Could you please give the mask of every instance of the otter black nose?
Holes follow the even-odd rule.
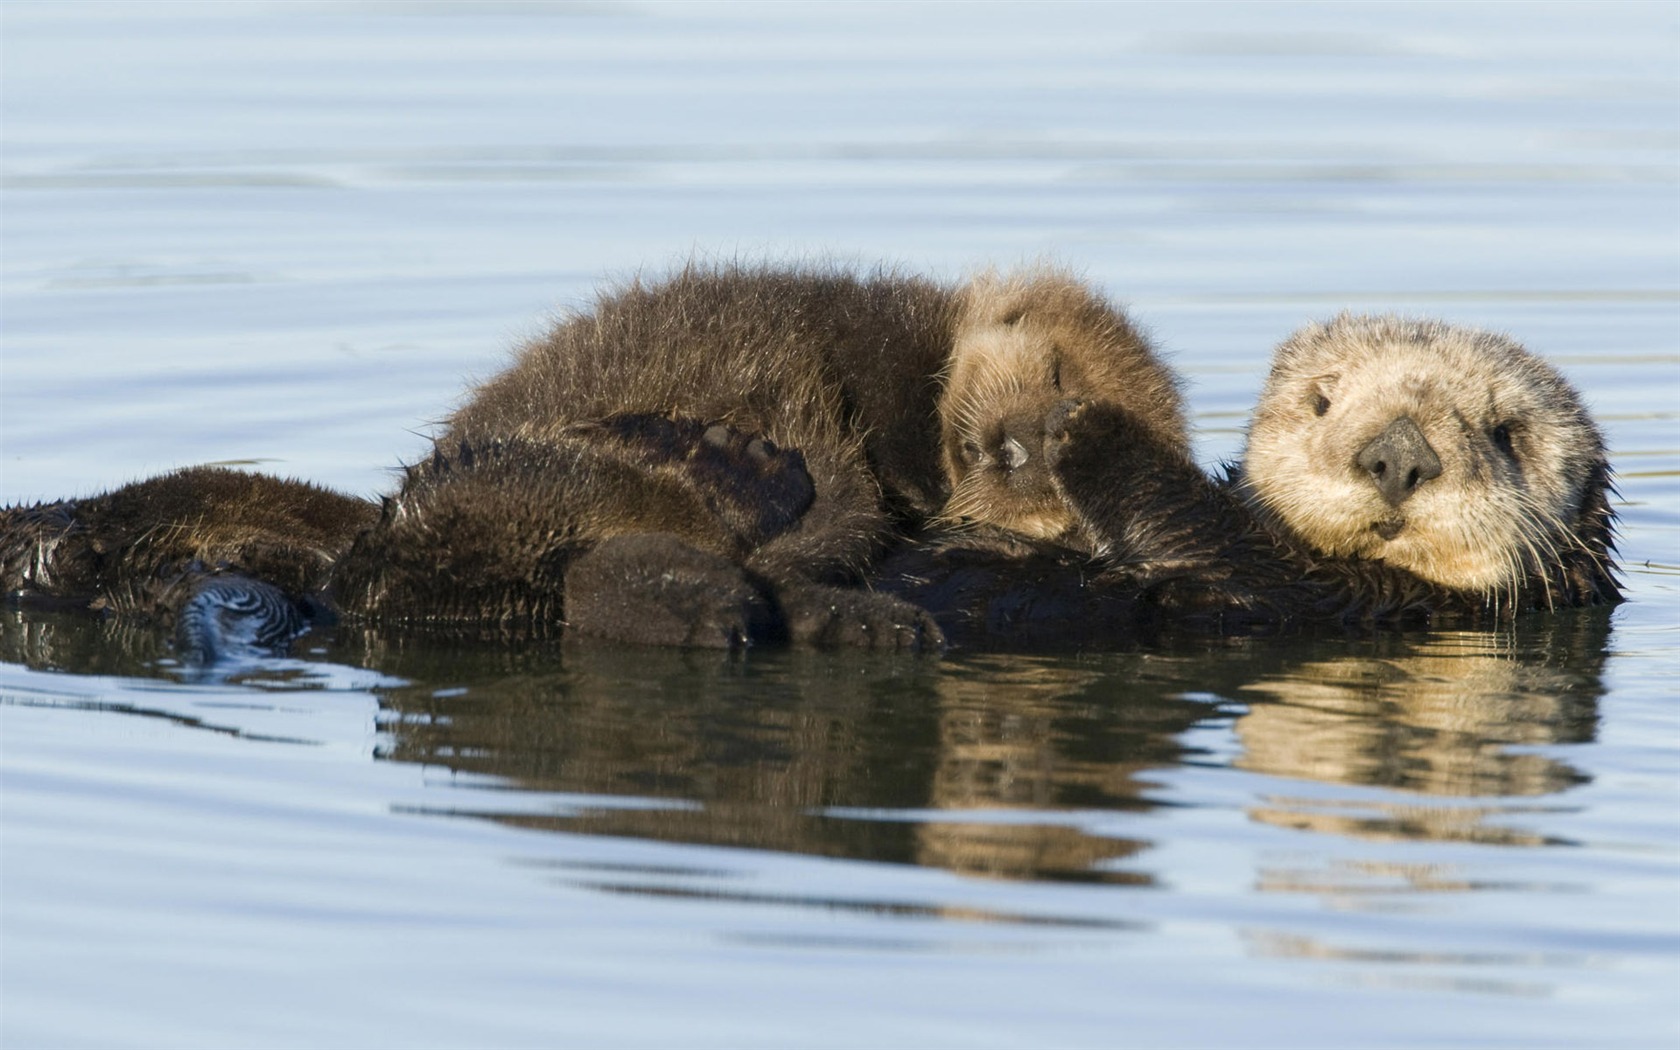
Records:
[[[1369,473],[1373,482],[1386,501],[1392,506],[1397,506],[1406,500],[1418,487],[1443,473],[1439,458],[1421,430],[1409,416],[1402,416],[1390,423],[1387,428],[1361,450],[1355,460],[1359,467]]]
[[[1022,467],[1029,460],[1030,455],[1026,447],[1013,436],[1007,436],[1000,447],[999,458],[1006,466],[1008,470],[1013,471]]]

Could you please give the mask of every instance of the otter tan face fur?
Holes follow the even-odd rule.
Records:
[[[953,347],[939,411],[943,460],[952,492],[944,516],[951,521],[987,523],[1034,538],[1059,538],[1073,526],[1073,515],[1056,490],[1044,456],[1044,425],[1051,408],[1068,399],[1107,402],[1129,409],[1178,447],[1189,447],[1182,403],[1175,377],[1122,312],[1066,273],[1040,269],[1003,276],[988,271],[958,290]]]
[[[1327,323],[1308,325],[1281,344],[1250,427],[1241,478],[1245,497],[1268,524],[1283,527],[1322,555],[1381,560],[1445,587],[1515,600],[1526,581],[1548,577],[1557,565],[1584,556],[1604,564],[1609,540],[1608,477],[1603,441],[1572,388],[1555,370],[1506,337],[1431,321],[1343,315]]]

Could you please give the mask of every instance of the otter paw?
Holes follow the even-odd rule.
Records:
[[[1080,450],[1088,450],[1097,443],[1092,436],[1108,418],[1120,411],[1109,406],[1078,399],[1068,399],[1055,404],[1046,415],[1044,422],[1044,453],[1046,464],[1054,474],[1063,470],[1080,458]]]
[[[626,534],[608,539],[574,561],[567,571],[565,583],[565,621],[568,632],[638,644],[726,649],[741,649],[773,633],[774,616],[769,602],[740,566],[726,558],[696,549],[667,534]]]
[[[1059,402],[1047,413],[1044,423],[1044,452],[1046,464],[1059,479],[1069,470],[1101,450],[1096,447],[1106,443],[1098,440],[1103,424],[1119,413],[1118,409],[1083,400],[1070,399]]]
[[[1065,399],[1053,406],[1046,415],[1044,422],[1044,430],[1047,454],[1052,447],[1064,445],[1073,438],[1078,420],[1087,413],[1091,403],[1080,399]]]
[[[866,590],[810,584],[785,587],[778,593],[788,637],[793,643],[825,648],[848,648],[887,652],[940,652],[945,646],[944,634],[930,615],[920,607],[890,595]]]
[[[1064,484],[1071,474],[1087,474],[1108,479],[1129,478],[1168,461],[1176,462],[1177,455],[1139,418],[1120,406],[1101,402],[1065,400],[1051,409],[1045,419],[1045,453],[1047,464]]]

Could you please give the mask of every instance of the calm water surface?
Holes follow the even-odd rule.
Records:
[[[244,462],[373,495],[472,379],[606,278],[700,256],[884,260],[951,277],[976,264],[1054,256],[1129,303],[1188,377],[1203,462],[1234,456],[1271,347],[1300,322],[1344,309],[1419,312],[1510,331],[1570,374],[1607,428],[1619,474],[1629,605],[1531,620],[1511,629],[1027,657],[957,654],[943,660],[761,651],[746,658],[561,645],[516,648],[346,630],[304,639],[291,659],[193,675],[146,629],[0,610],[0,1042],[7,1046],[433,1045],[800,1046],[1667,1046],[1680,1042],[1680,437],[1680,48],[1671,4],[1422,5],[74,4],[0,6],[0,503],[85,494],[191,462]]]

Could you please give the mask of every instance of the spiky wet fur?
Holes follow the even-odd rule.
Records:
[[[263,580],[300,599],[324,587],[337,557],[377,514],[376,505],[298,481],[216,467],[195,467],[175,471],[88,498],[0,510],[0,580],[5,594],[25,602],[169,619],[202,578],[213,575],[241,575]]]
[[[514,438],[438,444],[431,458],[407,469],[399,493],[384,501],[379,521],[345,555],[334,578],[338,600],[348,612],[367,619],[404,622],[474,622],[560,625],[566,618],[567,574],[574,562],[604,541],[628,534],[661,534],[730,567],[754,546],[792,526],[811,503],[812,487],[799,451],[777,449],[758,438],[699,421],[637,413],[569,427],[546,439]]]
[[[569,318],[523,348],[512,366],[480,386],[450,420],[439,446],[504,439],[544,442],[581,423],[619,414],[653,413],[716,421],[802,452],[816,492],[810,511],[797,525],[751,552],[751,564],[773,578],[853,580],[900,522],[926,520],[943,506],[947,487],[936,453],[939,443],[935,409],[949,344],[951,293],[931,282],[886,272],[860,276],[833,269],[773,269],[694,264],[657,283],[638,280],[601,294],[590,311]],[[609,514],[618,491],[602,492],[598,513]]]

